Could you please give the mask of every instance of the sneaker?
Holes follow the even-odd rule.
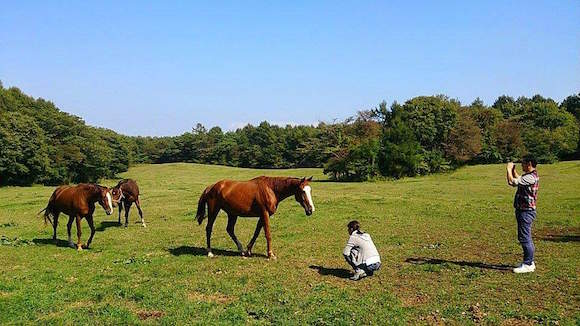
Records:
[[[356,281],[361,279],[367,276],[367,275],[364,270],[360,270],[356,272],[355,273],[351,278],[350,276],[350,280],[352,280]]]
[[[531,265],[528,265],[523,263],[518,267],[514,268],[513,271],[515,273],[527,273],[534,272],[536,267],[534,262],[533,261]]]

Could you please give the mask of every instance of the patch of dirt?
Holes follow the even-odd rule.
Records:
[[[522,326],[532,325],[536,324],[532,321],[528,320],[523,320],[514,318],[510,318],[505,320],[501,323],[501,325],[512,326]]]
[[[558,242],[580,242],[580,227],[543,227],[535,230],[534,234],[534,238],[545,241]]]
[[[415,295],[399,297],[404,307],[416,307],[427,303],[429,300],[428,296],[424,294],[415,294]]]
[[[141,320],[152,319],[150,318],[156,319],[160,318],[166,314],[162,311],[153,310],[151,311],[140,310],[142,311],[138,311],[137,314],[138,318]]]
[[[437,310],[425,316],[422,316],[418,319],[420,320],[427,323],[429,325],[445,325],[446,319],[441,317],[439,310]]]
[[[230,296],[225,295],[220,293],[207,294],[195,291],[188,294],[188,299],[192,301],[196,301],[213,302],[223,304],[231,302],[235,300],[235,298]]]
[[[470,306],[469,311],[470,312],[472,316],[472,320],[476,323],[481,323],[487,315],[487,313],[483,312],[482,308],[481,308],[479,303],[475,303],[477,304]]]

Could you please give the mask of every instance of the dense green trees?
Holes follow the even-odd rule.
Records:
[[[112,131],[88,126],[79,118],[60,111],[50,102],[25,95],[17,88],[4,89],[0,83],[0,185],[26,185],[34,183],[55,184],[94,181],[106,176],[113,176],[119,172],[126,171],[131,161],[133,152],[129,150],[134,142],[131,138],[119,135]]]
[[[35,183],[53,184],[92,181],[126,171],[131,164],[146,163],[189,162],[259,168],[322,167],[335,180],[366,180],[381,176],[395,178],[445,171],[465,164],[478,163],[496,163],[519,159],[525,153],[532,153],[542,162],[551,162],[561,159],[578,158],[580,94],[569,96],[560,105],[551,99],[537,95],[531,98],[521,97],[516,100],[506,95],[499,96],[492,106],[486,106],[479,98],[467,106],[443,95],[414,97],[403,104],[393,103],[389,108],[385,101],[372,110],[358,112],[354,117],[330,124],[321,122],[316,126],[276,126],[264,121],[256,126],[248,125],[233,131],[223,131],[218,126],[208,130],[199,123],[191,131],[175,137],[127,137],[106,129],[87,126],[80,118],[62,112],[50,102],[29,97],[16,88],[4,89],[0,82],[0,185],[25,185]]]
[[[547,163],[566,158],[578,152],[578,120],[570,113],[578,102],[575,96],[568,97],[559,108],[555,101],[537,95],[531,98],[520,97],[516,100],[508,96],[500,96],[491,107],[487,107],[478,99],[468,106],[462,107],[459,102],[443,96],[419,97],[409,100],[402,106],[394,103],[388,111],[384,102],[374,111],[383,128],[381,147],[378,157],[380,170],[382,175],[396,178],[443,171],[468,163],[497,163],[520,159],[526,152],[535,155],[540,162]]]

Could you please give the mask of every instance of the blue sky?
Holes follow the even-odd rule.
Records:
[[[312,124],[346,118],[359,110],[374,108],[381,100],[402,102],[414,96],[442,93],[468,104],[478,96],[490,105],[498,95],[527,96],[539,93],[559,101],[580,90],[580,1],[388,1],[383,2],[245,1],[220,2],[166,1],[151,2],[139,1],[12,1],[3,4],[0,13],[0,77],[5,87],[15,86],[32,96],[51,100],[62,110],[81,116],[88,124],[109,128],[128,135],[177,135],[190,130],[198,122],[210,127],[217,125],[226,130],[265,120],[279,124]]]

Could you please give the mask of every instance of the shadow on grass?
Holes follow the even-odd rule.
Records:
[[[319,274],[324,276],[329,275],[336,277],[345,279],[350,277],[352,273],[348,270],[343,268],[329,268],[321,266],[314,265],[310,265],[309,268],[316,270]]]
[[[100,223],[100,225],[95,228],[96,233],[97,232],[101,232],[104,231],[108,228],[113,227],[119,227],[123,226],[117,222],[108,221],[104,221]]]
[[[432,258],[409,258],[405,260],[405,262],[417,265],[430,264],[438,265],[448,263],[446,264],[451,264],[461,266],[475,267],[485,269],[497,270],[504,271],[511,271],[514,267],[509,265],[489,264],[480,262],[458,261],[445,260]]]
[[[557,227],[546,227],[537,229],[534,233],[534,238],[537,237],[540,241],[559,242],[563,243],[568,242],[580,242],[580,227],[555,226]]]
[[[174,248],[169,248],[168,250],[172,255],[177,256],[186,255],[203,256],[207,256],[206,248],[189,246],[182,246]],[[212,254],[219,256],[237,256],[242,257],[240,253],[237,251],[218,249],[212,248]],[[257,253],[252,253],[252,257],[267,257],[266,255]]]
[[[36,238],[31,241],[37,245],[53,245],[54,247],[55,243],[57,247],[68,247],[70,248],[68,241],[60,239],[54,240],[52,238],[48,239],[44,239]]]
[[[545,234],[547,235],[540,236],[539,239],[543,241],[556,242],[580,242],[580,235],[571,235],[551,234]]]

